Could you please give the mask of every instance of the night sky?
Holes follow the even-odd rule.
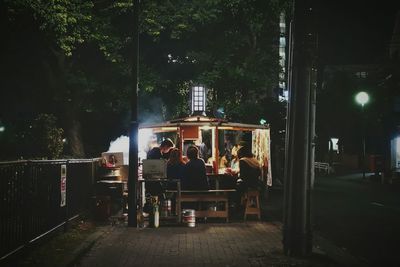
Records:
[[[400,10],[400,1],[363,1],[359,0],[347,1],[340,0],[338,1],[321,1],[317,7],[319,19],[319,37],[320,59],[323,64],[359,64],[380,62],[386,55],[386,50],[390,40],[393,29],[397,11]]]

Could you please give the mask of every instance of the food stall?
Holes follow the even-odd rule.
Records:
[[[266,185],[271,186],[272,184],[270,153],[270,130],[268,125],[260,125],[237,123],[227,121],[227,120],[199,115],[193,115],[188,117],[173,120],[161,123],[149,124],[141,124],[139,127],[139,156],[140,160],[146,159],[146,154],[151,148],[160,144],[162,140],[169,138],[174,142],[176,147],[182,151],[182,155],[185,161],[187,147],[191,145],[195,145],[199,147],[201,156],[206,163],[208,176],[222,175],[230,171],[232,161],[239,146],[245,144],[250,146],[255,157],[259,162],[262,167],[262,174],[261,179]]]
[[[210,192],[200,192],[204,195],[181,195],[179,187],[176,191],[179,197],[176,198],[177,204],[176,209],[177,221],[180,222],[181,216],[180,206],[182,202],[205,202],[210,201],[221,204],[222,206],[208,207],[205,211],[200,207],[196,212],[196,217],[215,217],[224,218],[227,222],[229,217],[228,210],[229,193],[235,191],[237,176],[232,174],[233,167],[233,163],[236,159],[238,166],[237,151],[242,145],[250,146],[253,154],[260,164],[262,173],[260,178],[265,185],[272,186],[272,180],[270,162],[270,130],[268,125],[259,125],[238,123],[230,122],[224,119],[209,117],[197,114],[187,117],[173,120],[161,123],[149,124],[141,124],[139,127],[139,161],[146,163],[147,152],[154,147],[159,145],[164,139],[169,138],[182,152],[183,161],[187,161],[186,154],[187,148],[192,145],[198,146],[201,158],[206,162],[206,168],[210,186]],[[144,184],[147,180],[139,178],[140,186],[140,202],[143,206],[145,202],[144,195]],[[160,168],[152,168],[152,171]],[[144,174],[145,168],[142,169]]]

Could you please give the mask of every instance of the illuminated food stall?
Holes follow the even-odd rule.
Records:
[[[250,146],[255,157],[259,162],[262,167],[262,179],[267,185],[272,186],[272,181],[270,163],[270,130],[268,125],[255,125],[251,124],[235,123],[222,119],[209,117],[202,115],[193,115],[188,117],[155,124],[141,124],[139,127],[139,159],[146,159],[146,154],[151,148],[160,144],[162,140],[169,138],[174,142],[176,147],[182,151],[183,158],[185,161],[187,147],[191,145],[195,145],[199,147],[200,155],[206,163],[208,175],[221,175],[229,172],[232,167],[232,163],[235,159],[237,149],[241,146],[246,145]]]
[[[195,217],[201,217],[205,219],[213,217],[224,218],[228,223],[229,217],[229,202],[235,197],[232,193],[236,192],[239,167],[239,160],[237,154],[240,147],[246,146],[250,148],[261,168],[260,180],[266,185],[271,186],[272,182],[270,163],[270,132],[269,125],[257,125],[231,122],[221,118],[209,117],[205,114],[206,90],[203,86],[193,86],[191,93],[191,116],[172,120],[160,123],[146,124],[139,125],[138,149],[139,153],[139,182],[141,183],[139,195],[141,199],[141,211],[144,211],[145,203],[145,196],[160,196],[164,207],[164,203],[169,203],[169,197],[175,199],[175,211],[177,222],[181,222],[181,204],[196,205]],[[187,149],[193,145],[199,147],[199,155],[205,162],[209,186],[209,190],[199,189],[181,190],[179,179],[167,180],[166,161],[158,158],[160,149],[152,149],[159,146],[165,139],[167,144],[171,142],[181,151],[182,161],[187,161]],[[164,182],[169,183],[175,183],[172,189]],[[158,184],[163,190],[155,190]],[[258,213],[259,217],[259,206],[257,205]],[[161,196],[159,192],[164,192]]]

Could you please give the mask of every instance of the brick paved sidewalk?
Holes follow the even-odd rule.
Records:
[[[123,224],[101,228],[103,233],[91,249],[82,256],[73,266],[110,266],[114,267],[123,266],[340,266],[321,254],[305,259],[297,259],[284,256],[282,252],[281,231],[277,225],[267,222],[240,222],[238,223],[196,223],[195,229],[183,226],[164,226],[157,229],[149,228],[140,229],[127,227]]]

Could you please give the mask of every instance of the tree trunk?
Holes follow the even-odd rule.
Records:
[[[64,54],[56,49],[51,49],[55,58],[55,69],[48,65],[49,81],[54,90],[54,98],[57,103],[55,104],[63,109],[59,112],[62,118],[59,119],[63,122],[64,131],[66,134],[67,143],[68,147],[68,151],[72,157],[81,158],[85,157],[84,147],[82,139],[82,129],[78,114],[80,105],[77,101],[79,101],[79,97],[68,93],[71,88],[68,88],[67,78],[67,74],[69,67]]]

